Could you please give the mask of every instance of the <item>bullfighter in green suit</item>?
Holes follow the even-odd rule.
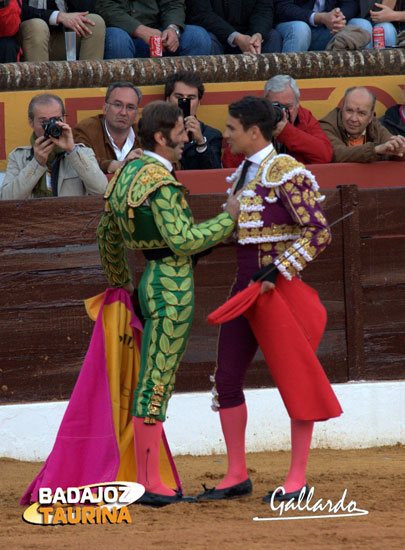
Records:
[[[98,227],[97,236],[102,263],[110,285],[123,287],[131,293],[133,289],[126,248],[142,250],[148,262],[138,288],[139,303],[145,320],[141,352],[141,369],[132,408],[138,480],[147,490],[140,503],[156,506],[195,499],[176,493],[161,482],[158,466],[162,424],[165,419],[167,404],[174,386],[175,374],[185,349],[193,317],[194,296],[193,285],[193,255],[201,253],[225,239],[233,232],[239,209],[239,202],[234,196],[230,197],[222,214],[196,225],[185,197],[185,189],[175,178],[172,172],[172,162],[180,160],[187,137],[181,111],[177,106],[161,102],[154,102],[145,107],[139,127],[139,135],[145,152],[140,158],[130,162],[117,172],[107,188],[105,211]]]

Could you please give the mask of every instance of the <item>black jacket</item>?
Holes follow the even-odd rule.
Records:
[[[278,23],[282,22],[297,21],[303,21],[309,23],[309,20],[312,13],[315,0],[275,0],[275,17]],[[326,0],[323,12],[328,12],[337,7],[339,7],[344,14],[347,21],[357,16],[359,9],[359,4],[358,0]]]
[[[181,162],[183,169],[188,170],[214,169],[218,168],[222,168],[221,157],[222,139],[222,135],[220,131],[201,122],[200,123],[203,136],[207,139],[207,148],[205,152],[201,153],[197,152],[195,142],[186,143],[182,154]]]
[[[186,0],[186,22],[190,24],[199,25],[215,35],[221,43],[225,43],[229,35],[236,31],[245,34],[252,35],[259,32],[263,37],[267,35],[272,27],[273,21],[273,0]]]
[[[402,120],[399,109],[402,107],[398,104],[389,108],[386,112],[383,118],[380,119],[380,121],[385,127],[390,132],[394,135],[400,135],[405,137],[405,122]]]

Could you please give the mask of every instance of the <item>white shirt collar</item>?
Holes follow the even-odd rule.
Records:
[[[255,153],[246,160],[248,160],[255,164],[260,165],[263,160],[271,153],[274,148],[271,142],[269,145],[259,151]]]
[[[249,182],[253,180],[257,173],[259,169],[261,162],[272,152],[274,148],[271,142],[270,144],[246,159],[252,162],[247,171],[244,186]]]
[[[122,161],[126,158],[127,154],[132,150],[134,143],[135,139],[135,135],[134,131],[132,127],[130,127],[127,138],[122,148],[123,149],[119,149],[109,131],[106,122],[104,118],[104,126],[108,137],[114,150],[117,160]]]
[[[146,150],[144,150],[144,154],[148,156],[152,157],[156,159],[160,162],[167,168],[169,172],[172,172],[173,168],[173,166],[171,162],[165,158],[156,153],[152,151]]]

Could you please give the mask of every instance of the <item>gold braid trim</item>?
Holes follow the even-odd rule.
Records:
[[[104,195],[104,199],[109,199],[115,187],[119,177],[120,176],[123,169],[124,169],[125,165],[122,166],[115,171],[114,175],[108,184]]]
[[[148,197],[151,194],[164,185],[173,185],[181,188],[186,192],[186,188],[172,176],[164,166],[159,163],[147,163],[140,168],[134,176],[129,187],[127,205],[133,208],[140,206]]]
[[[150,403],[148,406],[148,415],[149,416],[145,417],[144,423],[149,424],[155,424],[157,419],[153,418],[160,414],[160,410],[165,391],[163,384],[156,384],[153,389],[153,394],[152,394]]]

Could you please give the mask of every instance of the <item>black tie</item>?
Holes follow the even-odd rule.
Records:
[[[248,169],[252,163],[252,161],[246,160],[245,160],[241,173],[241,175],[237,184],[235,188],[234,193],[235,194],[243,187]]]
[[[61,159],[61,155],[57,155],[54,159],[51,164],[51,179],[50,177],[51,182],[52,192],[53,196],[58,196],[58,179],[60,164]]]

